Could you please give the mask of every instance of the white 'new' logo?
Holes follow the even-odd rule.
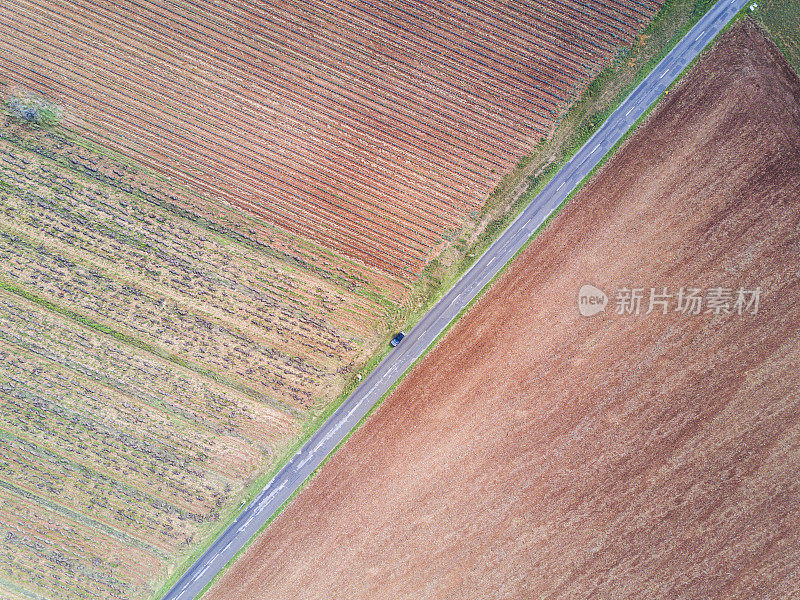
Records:
[[[590,284],[586,284],[580,288],[578,296],[578,307],[580,314],[587,317],[595,315],[603,311],[608,303],[608,297],[602,290]]]

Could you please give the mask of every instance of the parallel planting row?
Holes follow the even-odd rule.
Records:
[[[55,132],[33,132],[8,123],[0,128],[0,403],[0,594],[4,598],[147,598],[180,557],[193,550],[239,501],[254,478],[269,469],[309,416],[338,396],[351,373],[371,355],[384,332],[384,320],[406,291],[392,278],[370,274],[350,261],[233,214],[120,162],[83,147]],[[202,217],[186,209],[203,207]]]
[[[641,29],[661,4],[654,0],[572,1],[548,0],[512,5],[490,0],[442,3],[318,1],[292,4],[138,0],[99,5],[85,0],[11,0],[0,14],[0,81],[34,89],[65,104],[69,125],[180,181],[228,201],[279,226],[397,276],[411,279],[459,228],[513,164],[549,131],[570,100],[605,63]]]
[[[0,210],[5,211],[4,230],[0,232],[0,253],[6,281],[34,290],[40,298],[74,308],[98,323],[146,341],[166,353],[175,352],[218,371],[234,375],[246,385],[291,404],[307,405],[318,396],[321,374],[351,362],[358,348],[351,342],[352,331],[337,330],[335,305],[344,303],[343,295],[307,287],[308,282],[289,273],[274,273],[275,267],[262,257],[227,248],[192,227],[177,224],[146,202],[112,198],[110,193],[91,188],[77,189],[68,180],[62,190],[51,196],[44,192],[47,186],[69,177],[55,173],[48,166],[26,165],[12,154],[5,154],[1,168],[4,181],[25,186],[25,194],[0,195]],[[308,311],[315,303],[329,308],[332,319],[322,319]],[[369,300],[359,299],[352,308],[362,308],[364,320],[373,320],[377,315],[369,313]]]

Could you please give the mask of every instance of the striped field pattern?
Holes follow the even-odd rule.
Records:
[[[57,98],[67,109],[67,125],[195,189],[219,197],[292,232],[403,278],[413,277],[482,202],[507,170],[550,130],[571,99],[621,46],[627,45],[661,5],[657,0],[543,0],[507,3],[491,0],[411,2],[329,0],[285,2],[126,0],[8,0],[0,10],[0,81]]]

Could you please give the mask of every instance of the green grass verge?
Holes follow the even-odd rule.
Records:
[[[758,6],[752,11],[748,11],[775,43],[784,55],[796,73],[800,74],[800,0],[753,0]]]

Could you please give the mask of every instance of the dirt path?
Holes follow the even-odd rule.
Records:
[[[406,381],[208,596],[208,600],[303,598],[671,598],[791,598],[800,594],[798,543],[800,437],[798,265],[800,258],[800,85],[771,44],[750,24],[736,28],[704,58],[652,118]],[[611,292],[625,287],[763,288],[757,315],[616,315],[612,308],[590,319],[578,315],[576,291],[586,282]]]

